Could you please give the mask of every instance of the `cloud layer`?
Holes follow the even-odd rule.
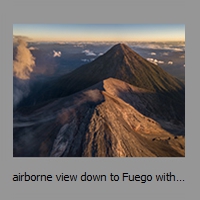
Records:
[[[30,51],[27,47],[27,45],[26,41],[20,38],[17,42],[18,43],[16,56],[14,61],[13,62],[13,73],[17,78],[25,80],[30,78],[30,74],[35,66],[35,59],[32,55]]]
[[[164,61],[159,60],[152,58],[147,58],[148,61],[153,63],[157,65],[160,64],[164,64]]]
[[[85,53],[86,56],[96,56],[96,54],[95,53],[91,51],[86,49],[87,50],[83,50],[82,53]]]
[[[25,38],[15,37],[15,41],[14,41],[17,46],[16,49],[16,55],[14,60],[13,61],[13,106],[14,108],[18,105],[21,100],[29,94],[30,88],[29,84],[30,82],[30,75],[33,70],[33,69],[35,66],[35,59],[31,53],[29,48],[27,46],[27,42],[26,44]]]

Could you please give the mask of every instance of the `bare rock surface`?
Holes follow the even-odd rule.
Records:
[[[83,91],[70,96],[58,99],[36,110],[32,113],[27,115],[17,113],[13,123],[14,131],[14,156],[49,156],[56,157],[60,156],[75,157],[136,157],[155,157],[153,156],[165,157],[184,156],[184,137],[175,139],[174,136],[162,128],[160,124],[153,119],[142,114],[127,100],[129,97],[128,93],[133,93],[132,100],[137,105],[145,108],[145,102],[135,94],[141,94],[149,92],[147,91],[130,85],[121,81],[113,79],[108,79],[97,84]],[[120,92],[127,93],[127,96],[122,97]],[[167,138],[173,138],[170,140]]]

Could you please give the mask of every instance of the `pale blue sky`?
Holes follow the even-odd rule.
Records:
[[[150,42],[157,41],[185,41],[185,24],[13,24],[13,35],[24,36],[28,37],[35,41],[152,41]]]

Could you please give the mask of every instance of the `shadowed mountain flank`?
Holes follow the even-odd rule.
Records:
[[[23,114],[19,112],[15,112],[13,121],[14,135],[14,149],[13,154],[18,157],[25,156],[31,157],[46,156],[62,156],[65,150],[70,146],[69,142],[75,142],[77,146],[76,151],[81,151],[80,147],[82,139],[76,140],[77,135],[84,137],[85,132],[92,116],[95,108],[97,105],[104,101],[104,98],[100,91],[96,89],[83,92],[51,102],[42,107],[35,110],[29,113]],[[77,152],[76,155],[81,154]],[[78,141],[79,145],[77,145]]]
[[[185,130],[184,119],[184,110],[183,106],[177,105],[177,102],[171,99],[169,100],[171,101],[166,100],[169,98],[167,93],[165,94],[163,93],[161,94],[144,89],[136,87],[124,82],[117,79],[110,78],[103,81],[103,87],[108,93],[121,99],[127,103],[131,105],[142,114],[155,120],[161,124],[163,128],[177,135],[177,134],[184,135]],[[179,107],[180,111],[178,109]]]

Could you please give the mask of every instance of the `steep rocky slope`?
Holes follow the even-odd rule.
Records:
[[[136,156],[140,157],[167,156],[184,156],[184,137],[180,136],[176,137],[163,129],[160,124],[151,118],[145,116],[139,112],[130,104],[124,101],[130,97],[122,94],[128,91],[134,93],[131,99],[139,106],[144,107],[143,103],[136,94],[144,94],[148,91],[130,85],[121,81],[113,79],[107,79],[85,90],[70,96],[59,99],[42,107],[27,115],[23,115],[16,112],[14,118],[14,156],[78,156],[86,156],[111,157],[115,156],[119,157]],[[124,99],[120,98],[121,95]]]

